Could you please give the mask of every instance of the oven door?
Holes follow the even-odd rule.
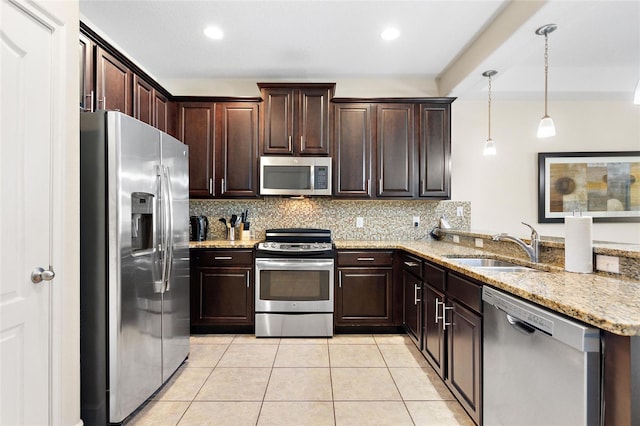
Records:
[[[334,306],[334,259],[287,259],[257,258],[255,262],[256,268],[255,278],[256,282],[255,305],[255,313],[312,313],[333,312]]]

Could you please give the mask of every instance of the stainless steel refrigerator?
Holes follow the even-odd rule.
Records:
[[[81,416],[86,425],[120,424],[159,388],[173,374],[189,354],[189,250],[188,147],[172,137],[131,117],[115,111],[101,111],[92,113],[81,113],[81,323]]]

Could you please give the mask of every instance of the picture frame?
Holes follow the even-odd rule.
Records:
[[[578,211],[583,215],[593,217],[593,222],[640,222],[640,151],[622,151],[618,152],[570,152],[538,153],[539,176],[538,223],[563,223],[566,216],[571,216]]]

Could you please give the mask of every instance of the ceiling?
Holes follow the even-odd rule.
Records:
[[[489,0],[392,0],[378,1],[298,0],[224,1],[80,0],[81,19],[109,39],[161,83],[168,80],[231,79],[310,81],[335,81],[339,79],[404,79],[419,78],[433,80],[438,96],[486,97],[487,82],[481,73],[489,68],[499,71],[493,79],[493,91],[514,99],[539,98],[543,85],[544,38],[535,34],[535,29],[549,23],[558,24],[558,30],[549,35],[550,99],[582,99],[631,100],[640,75],[640,0],[612,1],[557,0],[553,1]],[[218,25],[224,32],[223,40],[210,40],[202,32],[207,25]],[[393,41],[382,40],[379,33],[388,26],[396,26],[401,36]]]

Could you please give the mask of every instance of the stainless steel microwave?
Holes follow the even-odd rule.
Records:
[[[260,195],[314,195],[318,196],[331,195],[332,175],[331,157],[289,157],[261,156],[260,161]]]

